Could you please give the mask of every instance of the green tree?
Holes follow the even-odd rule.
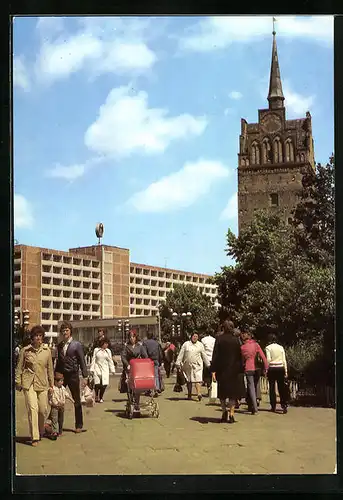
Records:
[[[334,176],[335,164],[333,154],[325,166],[317,164],[315,175],[308,174],[303,176],[302,182],[303,186],[301,199],[293,213],[293,219],[294,235],[298,252],[305,253],[307,258],[314,263],[324,267],[334,266],[335,225],[335,181]]]
[[[183,321],[188,335],[194,332],[201,334],[209,331],[216,332],[219,324],[218,315],[214,305],[212,298],[197,290],[193,285],[187,284],[176,284],[173,290],[168,293],[165,302],[161,303],[159,307],[161,320],[161,324],[162,336],[170,338],[172,331],[172,326],[174,323],[171,310],[180,315],[185,312],[191,312],[191,317]]]

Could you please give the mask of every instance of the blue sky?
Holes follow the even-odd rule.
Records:
[[[64,250],[97,243],[94,228],[97,222],[103,222],[105,229],[103,243],[130,249],[130,261],[202,273],[213,273],[229,262],[224,251],[228,226],[237,233],[237,158],[241,117],[256,123],[258,109],[267,107],[267,100],[272,40],[272,17],[248,17],[92,18],[15,18],[13,32],[15,238],[21,243]],[[333,149],[333,20],[332,16],[302,17],[279,16],[276,24],[279,61],[288,118],[304,117],[308,109],[312,114],[316,162],[326,162]]]

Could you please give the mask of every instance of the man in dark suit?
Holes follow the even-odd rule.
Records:
[[[75,416],[75,432],[79,434],[82,430],[83,424],[83,419],[80,390],[79,368],[81,370],[83,378],[82,384],[83,388],[87,382],[88,373],[85,361],[83,349],[81,343],[72,339],[72,325],[67,322],[63,322],[60,327],[60,331],[63,337],[63,341],[58,344],[57,353],[56,371],[64,375],[64,385],[69,387],[72,396],[74,400]]]

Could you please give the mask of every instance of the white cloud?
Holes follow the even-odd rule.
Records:
[[[315,99],[315,95],[305,96],[297,93],[292,90],[289,83],[286,79],[283,85],[283,91],[285,99],[285,106],[288,113],[296,116],[301,115],[305,115],[306,111],[310,110],[313,106]]]
[[[91,158],[86,161],[82,164],[74,164],[65,166],[57,164],[51,169],[46,171],[45,173],[47,177],[56,178],[60,178],[72,181],[83,176],[87,170],[89,170],[91,167],[104,161],[106,161],[106,158],[102,156]]]
[[[25,91],[29,91],[31,86],[29,77],[28,72],[26,66],[22,57],[14,57],[13,62],[13,85],[18,87],[24,90]]]
[[[242,98],[242,94],[238,91],[231,91],[229,94],[229,96],[231,99],[238,100]]]
[[[14,194],[14,229],[30,229],[33,225],[34,220],[31,205],[23,195],[18,194]]]
[[[41,46],[40,52],[36,61],[36,73],[38,78],[50,83],[59,79],[67,78],[72,73],[83,69],[89,72],[93,77],[105,72],[121,74],[138,74],[150,70],[157,60],[157,56],[148,46],[146,41],[149,22],[145,19],[140,20],[133,18],[88,18],[79,20],[79,29],[72,35],[64,31],[56,38],[52,36],[45,39]],[[54,33],[59,32],[62,28],[62,19],[59,24],[54,27]],[[50,24],[52,18],[42,24]]]
[[[270,16],[232,16],[228,17],[224,16],[218,17],[206,17],[189,28],[187,35],[179,39],[179,45],[182,50],[194,52],[206,52],[225,48],[234,42],[250,42],[260,37],[271,35],[272,25]],[[315,41],[323,43],[332,43],[333,39],[333,16],[280,16],[277,18],[276,29],[279,37],[292,37],[309,38]]]
[[[85,164],[76,164],[68,166],[64,166],[57,164],[54,168],[46,172],[47,176],[54,178],[62,178],[68,180],[74,180],[84,175],[86,168]]]
[[[238,205],[237,192],[235,192],[230,198],[226,206],[220,215],[220,220],[229,220],[234,219],[237,217],[238,213]]]
[[[208,193],[213,185],[223,179],[230,175],[230,170],[218,161],[200,160],[196,162],[189,162],[184,165],[182,169],[151,184],[144,190],[136,193],[128,200],[127,204],[133,207],[138,211],[156,213],[173,211],[191,206],[200,197]]]
[[[189,136],[202,134],[207,125],[206,117],[197,117],[187,114],[175,116],[168,116],[168,110],[163,108],[148,108],[148,94],[143,91],[130,95],[130,86],[111,89],[105,103],[100,107],[98,119],[87,129],[85,136],[85,143],[88,148],[98,153],[110,156],[119,157],[130,156],[134,151],[148,154],[163,153],[173,140],[185,138]]]

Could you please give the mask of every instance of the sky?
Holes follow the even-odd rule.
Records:
[[[237,235],[237,162],[241,117],[250,122],[258,122],[258,109],[268,108],[267,100],[272,44],[272,16],[221,17],[16,17],[13,22],[13,111],[14,233],[18,243],[62,250],[96,244],[95,226],[99,221],[104,224],[103,244],[129,248],[132,262],[201,273],[212,274],[231,263],[225,252],[228,227]],[[312,118],[316,162],[326,163],[334,149],[333,94],[333,16],[279,16],[276,22],[278,52],[287,118],[302,118],[309,109]]]

